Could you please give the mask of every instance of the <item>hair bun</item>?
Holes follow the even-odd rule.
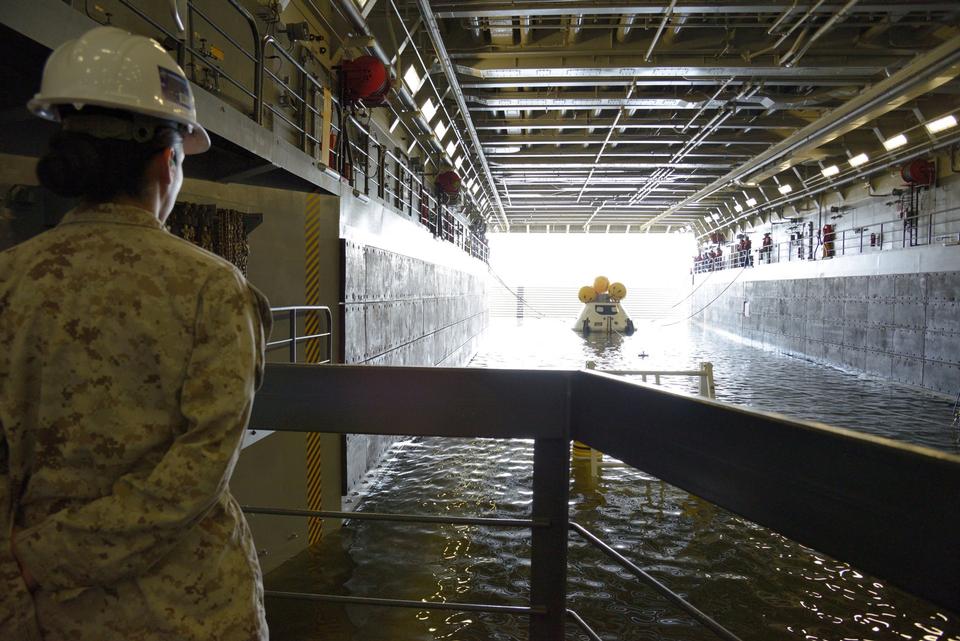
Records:
[[[50,141],[50,149],[39,161],[36,169],[37,177],[42,185],[57,194],[66,197],[76,197],[89,193],[98,176],[102,175],[102,160],[93,140],[88,135],[69,132],[60,132]]]

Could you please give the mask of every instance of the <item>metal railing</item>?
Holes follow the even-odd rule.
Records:
[[[696,377],[699,381],[699,396],[715,400],[716,396],[713,372],[713,364],[709,362],[701,362],[698,369],[692,370],[625,370],[597,369],[595,361],[586,361],[587,370],[602,372],[608,374],[624,376],[639,376],[644,383],[648,382],[648,377],[653,377],[655,385],[661,385],[661,377]]]
[[[288,318],[288,338],[268,342],[265,348],[269,351],[282,347],[288,347],[289,363],[298,363],[298,346],[305,341],[324,339],[324,346],[319,352],[321,359],[311,364],[329,364],[333,362],[333,329],[332,313],[328,306],[290,306],[271,308],[271,313],[275,316],[285,314]],[[308,333],[315,327],[321,332],[299,336],[299,321],[301,312],[305,312],[305,322]],[[319,323],[322,317],[323,323]]]
[[[571,528],[724,639],[737,637],[632,562],[569,520],[570,441],[576,439],[724,508],[952,610],[960,609],[960,552],[954,538],[960,522],[955,496],[960,495],[960,457],[950,454],[672,392],[596,371],[511,370],[270,365],[253,409],[252,428],[283,431],[515,439],[534,439],[532,511],[529,518],[512,519],[245,508],[249,513],[328,518],[369,519],[529,528],[531,535],[529,603],[501,605],[428,601],[413,599],[267,591],[267,597],[378,606],[508,613],[529,617],[530,638],[545,641],[563,640],[565,618],[574,621],[593,641],[601,638],[566,602],[567,538]],[[376,403],[367,398],[370,388],[378,391]]]
[[[222,0],[236,11],[250,27],[252,46],[248,49],[213,20],[207,3],[187,2],[187,35],[185,40],[149,15],[132,0],[118,0],[122,5],[176,45],[178,63],[195,73],[200,64],[213,76],[212,85],[206,88],[217,91],[221,77],[253,103],[247,115],[259,125],[264,126],[264,113],[268,112],[298,134],[299,149],[314,160],[317,165],[328,168],[352,187],[357,195],[371,196],[371,191],[385,203],[413,218],[423,220],[422,216],[414,216],[424,201],[429,212],[424,224],[435,236],[452,243],[484,262],[489,258],[486,239],[465,227],[450,207],[440,202],[419,174],[409,167],[407,162],[378,141],[368,127],[350,115],[349,120],[362,135],[365,145],[353,140],[347,141],[349,156],[345,159],[335,146],[330,146],[330,158],[322,157],[324,131],[329,131],[338,139],[343,135],[334,117],[327,123],[316,103],[325,85],[271,35],[261,35],[256,18],[236,0]],[[202,20],[252,64],[253,87],[249,87],[228,72],[203,47],[197,48],[194,24]],[[296,71],[298,81],[292,84],[269,69],[266,64],[269,52],[281,58]],[[273,104],[266,99],[264,87],[267,79],[280,91],[286,104]],[[343,108],[336,94],[330,98],[336,109]],[[368,147],[372,144],[378,151],[371,155]],[[456,226],[463,228],[459,233],[455,232]],[[349,162],[348,157],[359,161]]]
[[[642,383],[648,383],[648,377],[653,379],[653,384],[661,386],[663,377],[694,377],[698,379],[698,395],[704,398],[715,399],[716,395],[713,371],[713,364],[709,362],[701,362],[698,369],[692,370],[625,370],[597,369],[595,361],[586,361],[586,369],[619,376],[629,376],[640,377]],[[625,465],[618,461],[603,461],[603,453],[578,441],[574,441],[572,449],[574,459],[583,459],[589,461],[591,477],[597,477],[601,467],[620,466]]]
[[[804,260],[818,260],[939,244],[960,244],[960,206],[918,215],[892,219],[866,225],[836,230],[825,238],[821,231],[816,230],[813,238],[809,235],[771,244],[766,247],[752,248],[748,251],[732,249],[720,258],[706,257],[701,260],[694,260],[694,273]]]

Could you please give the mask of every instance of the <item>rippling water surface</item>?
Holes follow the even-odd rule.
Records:
[[[580,461],[572,469],[571,516],[745,640],[787,639],[960,641],[960,619],[871,577],[630,467],[604,466],[595,479]],[[950,422],[952,403],[917,391],[732,342],[695,326],[645,327],[632,337],[581,337],[556,320],[494,321],[473,367],[578,368],[591,359],[602,369],[690,369],[702,361],[714,362],[718,399],[955,452],[960,451]],[[524,604],[529,597],[529,537],[524,530],[469,526],[352,522],[268,576],[268,588],[421,600]],[[360,509],[367,511],[518,517],[530,515],[533,442],[472,439],[417,439],[396,444],[367,489]],[[268,601],[272,636],[282,641],[440,639],[471,641],[527,638],[525,620],[513,616]],[[568,588],[570,603],[606,640],[703,640],[716,638],[576,537],[571,538]],[[663,380],[667,386],[696,393],[695,380]],[[567,638],[580,638],[571,626]]]

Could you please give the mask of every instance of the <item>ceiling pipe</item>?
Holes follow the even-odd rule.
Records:
[[[531,27],[531,18],[528,16],[521,16],[519,20],[519,37],[521,46],[525,46],[529,44],[532,30]]]
[[[475,17],[468,18],[471,33],[472,37],[476,40],[481,40],[482,35],[479,18]]]
[[[669,20],[675,6],[676,6],[677,0],[671,0],[671,2],[667,9],[665,14],[654,37],[649,46],[644,58],[644,62],[649,62],[655,47],[661,36]]]
[[[620,17],[618,27],[616,33],[616,40],[620,43],[625,43],[628,39],[633,26],[636,20],[636,16],[634,13],[630,15],[625,15]]]
[[[510,227],[499,192],[480,142],[462,91],[455,72],[439,30],[439,25],[428,0],[416,0],[423,18],[436,53],[449,85],[452,91],[477,154],[493,197],[497,205],[497,210],[501,217],[506,231],[509,231]],[[352,6],[352,0],[346,0],[343,4]]]
[[[583,26],[584,18],[582,14],[578,14],[570,17],[568,21],[568,28],[567,32],[568,38],[568,42],[572,43],[576,42]]]
[[[797,0],[793,0],[792,4],[781,15],[768,30],[767,33],[770,35],[774,34],[782,23],[787,19],[796,8]]]
[[[925,93],[948,82],[960,74],[960,36],[955,36],[932,50],[916,58],[898,71],[877,83],[843,105],[817,120],[688,197],[668,208],[648,224],[653,224],[686,206],[701,200],[731,184],[741,182],[750,175],[781,160],[779,171],[787,169],[793,164],[789,157],[814,149],[843,135]]]
[[[753,53],[748,53],[743,56],[748,62],[755,58],[766,53],[772,52],[779,48],[793,32],[805,22],[826,0],[818,0],[808,11],[801,16],[799,20],[795,23],[785,32],[779,38],[773,45]],[[798,43],[802,38],[802,33],[797,41]]]
[[[595,165],[599,165],[602,156],[606,148],[617,128],[619,122],[624,113],[625,108],[621,107],[618,111],[613,123],[610,127],[604,140],[594,160]],[[587,187],[595,172],[596,167],[593,167],[583,184],[577,197],[577,202],[579,203]],[[635,85],[631,85],[626,96],[629,100],[635,88]]]
[[[789,52],[781,62],[788,67],[794,66],[810,47],[810,46],[849,14],[859,0],[849,0],[844,6],[825,23],[824,23],[791,59]]]

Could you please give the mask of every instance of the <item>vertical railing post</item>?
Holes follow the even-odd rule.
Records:
[[[534,446],[533,496],[532,518],[536,523],[549,523],[548,527],[534,527],[532,533],[531,558],[531,607],[544,609],[543,613],[531,614],[529,628],[529,638],[541,641],[562,641],[565,637],[567,550],[569,519],[568,510],[571,405],[571,381],[567,382],[564,421],[561,432],[556,438],[536,438]]]
[[[290,363],[297,363],[297,310],[294,309],[289,312],[289,340],[290,338],[289,355]]]
[[[715,387],[713,373],[713,366],[711,362],[701,362],[700,365],[701,374],[700,379],[700,395],[710,399],[715,399]]]
[[[881,223],[880,228],[878,242],[879,247],[879,251],[883,251],[884,236],[883,238],[884,230],[884,223]]]

